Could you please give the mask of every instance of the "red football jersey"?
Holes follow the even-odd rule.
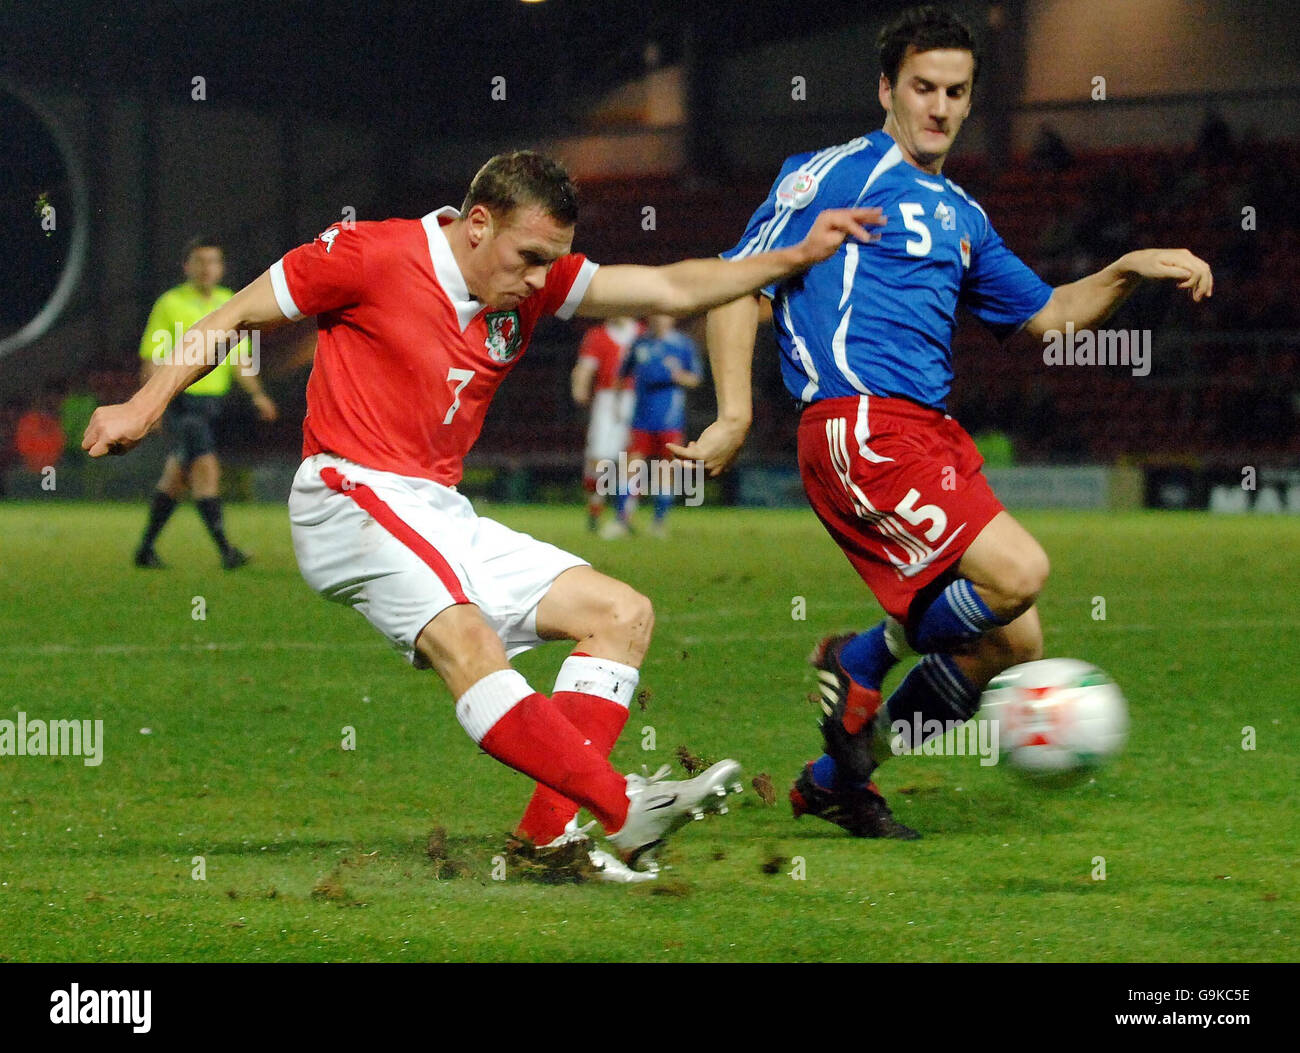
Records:
[[[627,349],[642,331],[643,326],[631,320],[612,319],[588,329],[581,342],[579,348],[579,357],[594,362],[596,366],[593,390],[598,391],[620,387],[631,388],[635,383],[631,376],[620,379],[620,371]]]
[[[317,314],[319,334],[313,370],[308,382],[303,457],[326,451],[368,467],[454,486],[462,477],[462,460],[477,439],[494,392],[524,352],[538,320],[545,315],[570,318],[585,293],[597,266],[578,254],[565,255],[551,266],[544,287],[510,310],[489,311],[469,293],[442,228],[459,214],[448,206],[419,219],[332,225],[312,242],[290,251],[270,269],[271,280],[280,309],[290,320]]]

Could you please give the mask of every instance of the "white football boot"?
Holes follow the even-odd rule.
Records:
[[[579,828],[576,816],[569,820],[564,829],[563,833],[547,844],[539,847],[545,849],[555,849],[573,843],[590,842],[589,832],[596,824],[594,819]]]
[[[625,862],[632,866],[640,857],[654,848],[673,832],[693,820],[702,819],[707,812],[726,814],[728,793],[741,793],[741,764],[729,759],[718,762],[699,775],[687,780],[673,781],[664,778],[671,770],[666,764],[653,775],[626,775],[629,809],[624,825],[616,833],[609,835],[608,840]]]
[[[638,883],[656,880],[659,872],[658,865],[652,860],[642,860],[643,869],[634,869],[613,854],[602,849],[594,848],[588,852],[589,861],[600,873],[600,880],[617,883]]]

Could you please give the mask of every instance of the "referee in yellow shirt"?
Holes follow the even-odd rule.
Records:
[[[134,561],[136,566],[157,569],[165,566],[154,551],[154,542],[188,486],[206,527],[218,547],[224,569],[235,569],[248,562],[248,557],[226,539],[219,491],[220,469],[211,428],[233,379],[248,392],[262,420],[275,420],[278,411],[253,372],[237,367],[247,343],[241,342],[223,362],[177,397],[168,409],[164,419],[172,447],[152,499],[148,522]],[[177,337],[232,296],[232,290],[219,284],[224,276],[225,265],[223,247],[213,238],[197,237],[185,245],[183,266],[186,282],[165,292],[156,302],[150,314],[140,348],[144,381],[172,355]]]

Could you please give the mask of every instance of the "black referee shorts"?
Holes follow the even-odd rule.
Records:
[[[169,406],[165,416],[165,422],[172,445],[171,452],[179,461],[184,468],[188,469],[195,459],[203,455],[216,452],[213,423],[220,412],[223,396],[190,395],[182,393]]]

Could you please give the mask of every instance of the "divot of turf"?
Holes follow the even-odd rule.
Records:
[[[579,884],[598,879],[600,871],[589,860],[590,841],[574,841],[554,847],[539,847],[524,839],[510,836],[506,843],[507,875],[525,880],[545,884]]]
[[[675,751],[675,756],[686,772],[688,776],[692,777],[705,770],[714,763],[711,759],[695,755],[684,745],[679,745]]]

